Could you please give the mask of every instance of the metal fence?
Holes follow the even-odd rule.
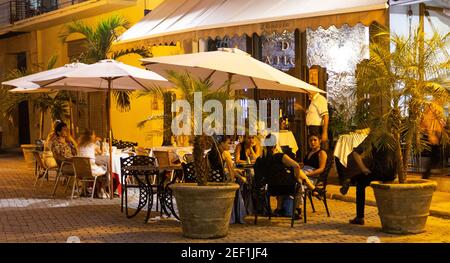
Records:
[[[36,16],[43,14],[72,5],[86,1],[87,0],[64,0],[60,1],[56,0],[12,0],[0,4],[0,27],[15,23],[15,22]]]

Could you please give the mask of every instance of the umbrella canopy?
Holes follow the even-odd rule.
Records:
[[[153,72],[124,64],[123,63],[108,59],[110,60],[103,60],[79,69],[57,77],[42,78],[34,81],[33,82],[45,88],[84,91],[91,91],[108,90],[108,88],[115,90],[146,90],[153,85],[158,85],[164,87],[171,85],[165,78]],[[110,83],[112,86],[108,87]]]
[[[98,62],[68,73],[60,77],[56,78],[41,79],[33,82],[40,85],[45,88],[51,88],[69,90],[87,91],[96,90],[96,91],[103,90],[108,91],[107,95],[108,118],[109,156],[109,167],[112,167],[112,138],[111,105],[111,94],[112,90],[147,90],[153,85],[157,85],[162,87],[166,87],[172,85],[163,77],[153,72],[124,64],[114,60],[107,59]],[[113,198],[112,187],[112,175],[110,172],[110,197]]]
[[[67,64],[61,67],[56,68],[40,72],[22,77],[7,81],[1,83],[2,85],[16,87],[13,89],[9,90],[9,92],[18,93],[28,93],[49,92],[52,90],[48,88],[41,88],[41,86],[37,84],[32,82],[33,81],[41,79],[52,79],[59,78],[70,72],[87,66],[87,64],[81,63],[70,63],[72,64]],[[45,81],[41,84],[47,84]]]
[[[179,55],[141,59],[147,68],[165,76],[168,70],[172,70],[181,72],[186,71],[195,76],[202,78],[210,78],[210,80],[219,85],[230,79],[234,82],[236,82],[233,86],[234,89],[244,89],[251,88],[306,93],[311,93],[324,92],[316,87],[289,75],[267,64],[253,58],[247,53],[235,48],[224,48],[216,51]]]

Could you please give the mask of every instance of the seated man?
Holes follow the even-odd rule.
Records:
[[[322,195],[322,190],[317,188],[301,170],[298,163],[287,155],[278,151],[277,147],[274,145],[265,145],[263,155],[259,158],[255,164],[255,181],[259,181],[261,177],[269,186],[270,191],[274,194],[278,195],[277,200],[277,209],[275,210],[275,214],[283,214],[283,203],[284,197],[281,193],[293,192],[293,187],[295,187],[296,183],[301,186],[305,183],[306,187],[312,190],[314,196]],[[301,215],[301,187],[299,187],[296,191],[297,200],[295,218],[299,219]],[[272,139],[272,136],[270,133],[266,138],[267,142]],[[292,172],[287,172],[288,168]]]
[[[350,185],[351,181],[356,182],[356,210],[357,214],[355,218],[349,221],[349,223],[354,224],[364,225],[365,192],[365,188],[373,181],[390,181],[395,179],[396,175],[396,168],[395,149],[377,144],[373,143],[375,138],[370,134],[358,147],[354,148],[353,152],[348,155],[348,165],[344,172],[346,178],[340,191],[344,196],[346,194]],[[382,135],[386,138],[380,141],[393,141],[392,135],[386,133]]]

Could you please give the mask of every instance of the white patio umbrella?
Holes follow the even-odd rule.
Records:
[[[147,68],[160,74],[167,77],[167,70],[183,72],[187,71],[192,75],[203,79],[208,78],[219,86],[227,80],[231,80],[237,83],[233,85],[233,89],[245,89],[249,88],[286,91],[292,92],[309,93],[325,92],[314,86],[281,71],[267,64],[253,58],[247,53],[241,50],[234,48],[223,48],[216,51],[169,56],[157,57],[141,59]]]
[[[18,93],[49,93],[53,91],[52,89],[44,88],[37,84],[32,82],[32,81],[45,78],[57,78],[61,77],[69,72],[85,67],[87,64],[77,62],[77,63],[66,64],[66,65],[56,68],[44,71],[39,72],[22,77],[6,81],[1,83],[2,85],[7,86],[16,87],[7,92]],[[73,121],[72,106],[73,105],[69,104],[70,112],[70,130],[73,131]],[[41,122],[40,139],[42,139],[43,127],[43,123],[44,117],[42,112],[41,117]]]
[[[87,66],[87,64],[81,63],[70,63],[72,64],[67,64],[61,67],[56,68],[36,73],[22,77],[6,81],[1,83],[2,85],[16,87],[13,89],[9,90],[9,92],[18,93],[31,93],[50,92],[52,89],[41,88],[41,86],[37,84],[32,82],[33,81],[41,79],[52,79],[59,78],[70,72]]]
[[[57,89],[87,91],[107,91],[108,111],[108,126],[109,148],[109,167],[112,168],[112,147],[111,102],[111,94],[112,90],[147,90],[153,85],[157,85],[162,87],[166,87],[171,85],[165,78],[153,72],[124,64],[110,59],[106,59],[98,62],[68,73],[61,77],[55,78],[49,78],[32,81],[44,88]],[[110,171],[110,182],[109,186],[110,190],[111,198],[113,197],[112,190],[112,175]]]

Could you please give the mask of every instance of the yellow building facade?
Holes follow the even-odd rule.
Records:
[[[28,13],[21,14],[24,19],[11,23],[10,19],[0,18],[0,75],[2,79],[11,70],[25,64],[27,70],[35,72],[40,71],[42,66],[46,64],[52,56],[57,56],[56,67],[69,63],[71,54],[70,45],[83,37],[75,34],[68,37],[67,41],[63,42],[59,36],[65,31],[65,25],[75,20],[80,20],[90,26],[94,26],[100,21],[112,15],[120,15],[127,19],[131,26],[144,17],[144,9],[151,10],[163,1],[161,0],[152,1],[144,0],[105,0],[91,1],[76,1],[73,5],[65,6],[58,5],[56,10],[29,17]],[[163,114],[163,103],[162,98],[151,96],[137,97],[136,92],[132,96],[131,111],[123,112],[117,109],[114,101],[112,108],[112,118],[114,137],[118,139],[136,142],[141,146],[152,146],[161,145],[163,124],[161,119],[148,122],[143,129],[137,128],[137,124],[150,116]],[[40,113],[33,111],[33,106],[30,101],[27,106],[22,105],[15,114],[13,123],[0,116],[0,125],[3,131],[2,148],[15,147],[28,141],[33,144],[39,137]],[[106,126],[106,106],[103,94],[81,95],[86,105],[73,108],[75,128],[79,133],[86,127],[97,127],[98,133],[102,134],[100,127]],[[160,46],[149,48],[154,56],[167,55],[181,53],[181,46]],[[125,55],[118,60],[130,65],[141,67],[138,55]],[[47,115],[44,122],[44,138],[51,129],[51,117]],[[10,2],[0,0],[0,6]],[[28,121],[23,115],[28,111]],[[29,131],[29,136],[23,135]],[[29,127],[25,127],[27,122]]]

